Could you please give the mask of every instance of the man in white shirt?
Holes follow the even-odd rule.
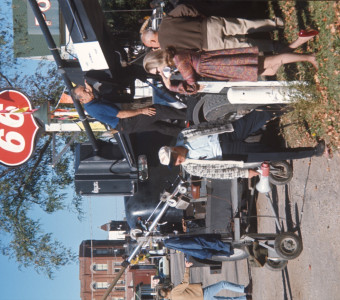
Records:
[[[248,136],[257,131],[271,119],[275,116],[279,116],[283,112],[274,113],[265,109],[261,110],[255,110],[238,120],[227,124],[217,123],[204,123],[182,130],[177,139],[176,147],[163,146],[159,151],[159,156],[160,162],[164,165],[181,165],[187,173],[196,176],[217,179],[250,178],[258,175],[258,172],[243,167],[245,162],[280,161],[284,160],[299,159],[314,156],[321,156],[325,150],[325,142],[320,142],[316,147],[300,148],[284,148],[268,146],[262,143],[248,143],[244,141]]]

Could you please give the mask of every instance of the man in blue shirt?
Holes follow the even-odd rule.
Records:
[[[150,107],[128,110],[122,110],[108,99],[98,94],[94,94],[92,87],[85,81],[85,86],[78,85],[73,88],[71,92],[75,99],[79,100],[83,104],[86,111],[93,117],[99,121],[108,124],[112,128],[127,134],[135,132],[153,131],[157,131],[163,134],[173,136],[177,136],[180,132],[182,128],[180,126],[164,121],[168,119],[175,120],[186,120],[186,111],[175,109],[171,107],[160,105],[154,105]]]

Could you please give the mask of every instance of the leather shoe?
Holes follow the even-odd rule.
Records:
[[[312,30],[300,30],[299,35],[298,33],[299,37],[311,37],[315,36],[319,34],[320,33],[316,30],[310,29]]]
[[[244,293],[249,294],[247,295],[252,294],[252,281],[250,281],[248,285],[244,288]]]
[[[319,157],[323,155],[326,149],[325,141],[323,140],[321,140],[315,148],[315,156],[318,156]]]

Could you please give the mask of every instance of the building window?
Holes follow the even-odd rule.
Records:
[[[120,270],[120,268],[115,268],[114,271],[116,273],[118,273]]]
[[[124,298],[118,297],[112,297],[112,300],[124,300]]]
[[[123,280],[119,280],[118,279],[117,284],[125,284],[125,281]]]
[[[93,254],[97,256],[112,256],[119,257],[126,253],[124,248],[119,248],[117,249],[112,247],[110,248],[93,248]]]
[[[93,271],[107,271],[108,269],[108,265],[106,264],[93,264],[93,268],[92,266]]]
[[[115,290],[120,291],[125,291],[125,286],[117,286],[116,285]]]
[[[109,286],[108,282],[94,282],[92,285],[93,289],[107,289]]]
[[[100,255],[104,255],[109,253],[108,249],[106,248],[95,248],[94,251],[95,254]]]

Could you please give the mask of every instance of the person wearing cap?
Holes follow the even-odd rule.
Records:
[[[186,120],[186,110],[182,109],[180,110],[164,105],[154,105],[151,107],[127,110],[121,110],[117,105],[113,103],[106,97],[102,95],[94,93],[92,86],[85,81],[85,86],[78,85],[71,90],[72,96],[83,104],[85,109],[91,116],[99,121],[109,125],[111,128],[123,133],[129,134],[134,132],[157,131],[163,134],[171,136],[177,136],[183,127],[164,121],[169,119],[174,120]]]
[[[322,156],[325,150],[325,145],[324,141],[320,142],[316,147],[300,148],[284,148],[268,146],[262,143],[248,143],[244,141],[247,137],[256,132],[270,120],[275,116],[281,115],[282,111],[277,112],[269,111],[266,107],[261,110],[255,110],[243,117],[231,123],[223,124],[223,119],[216,122],[202,123],[182,130],[177,139],[176,147],[163,146],[159,151],[159,157],[161,164],[169,166],[173,165],[177,166],[181,165],[186,172],[192,175],[202,177],[216,179],[251,178],[260,174],[253,170],[244,168],[244,162],[251,162],[276,161],[298,159],[316,156]]]

